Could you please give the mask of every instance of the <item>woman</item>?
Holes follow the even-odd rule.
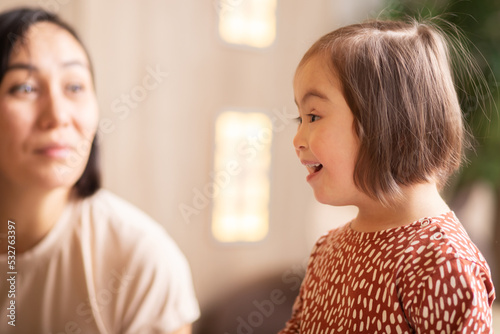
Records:
[[[56,16],[41,10],[23,8],[0,13],[0,234],[0,264],[2,279],[0,294],[0,333],[191,333],[190,324],[200,315],[193,291],[189,269],[185,259],[175,244],[159,225],[139,210],[105,190],[100,190],[99,170],[97,164],[98,148],[94,141],[98,122],[98,108],[94,89],[92,67],[86,50],[73,30]]]

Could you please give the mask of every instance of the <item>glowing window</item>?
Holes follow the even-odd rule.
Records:
[[[212,176],[213,180],[214,198],[212,216],[212,232],[215,239],[221,242],[255,242],[261,240],[267,235],[269,222],[269,205],[270,187],[269,174],[271,159],[272,125],[270,118],[263,113],[253,112],[249,113],[228,111],[220,114],[216,122],[214,172]]]
[[[219,33],[222,39],[227,42],[232,44],[245,45],[258,48],[264,48],[270,46],[276,38],[276,10],[277,0],[218,0],[219,18]]]

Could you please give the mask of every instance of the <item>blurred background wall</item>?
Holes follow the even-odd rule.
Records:
[[[124,1],[120,0],[2,0],[0,10],[22,5],[41,6],[56,12],[76,27],[90,51],[94,65],[97,91],[101,112],[100,138],[105,187],[139,207],[164,226],[185,254],[191,266],[196,291],[203,310],[208,310],[226,297],[264,277],[273,277],[287,292],[287,301],[292,302],[310,250],[318,236],[355,215],[354,208],[331,208],[317,204],[305,179],[306,172],[298,162],[291,143],[296,127],[292,119],[297,114],[293,100],[292,81],[296,65],[309,46],[322,35],[340,26],[376,16],[388,3],[382,0],[278,0],[276,10],[276,38],[271,46],[261,49],[231,45],[221,40],[218,31],[218,23],[222,10],[231,10],[249,0],[185,0],[181,1],[165,0]],[[261,111],[280,120],[280,131],[274,130],[271,149],[269,229],[264,239],[254,243],[220,243],[211,235],[211,203],[203,203],[188,217],[181,212],[186,205],[193,207],[197,192],[213,180],[215,121],[218,114],[230,108]],[[474,223],[464,222],[469,230],[476,231],[483,251],[492,263],[498,254],[498,239],[493,241],[494,211],[499,208],[494,187],[487,183],[473,195],[464,195],[457,211]],[[154,88],[143,90],[145,78],[153,78]],[[249,312],[258,308],[255,297],[249,297]],[[272,284],[264,295],[274,291]],[[483,206],[489,198],[490,208]],[[246,313],[240,316],[248,322]],[[500,13],[491,13],[498,19]]]

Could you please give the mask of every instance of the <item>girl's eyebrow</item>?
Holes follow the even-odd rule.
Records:
[[[300,104],[303,105],[309,99],[312,97],[316,97],[321,99],[324,100],[329,101],[328,97],[322,93],[316,90],[310,90],[302,97],[301,102]],[[295,99],[295,103],[297,106],[299,105]]]

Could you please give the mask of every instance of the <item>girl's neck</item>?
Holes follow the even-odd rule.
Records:
[[[22,189],[5,186],[0,189],[0,253],[7,253],[7,242],[8,220],[15,221],[15,245],[16,253],[21,253],[30,249],[38,243],[52,228],[58,220],[62,213],[70,197],[71,189],[63,188],[59,188],[51,190],[41,189]]]
[[[357,231],[364,232],[373,232],[397,227],[407,225],[421,218],[425,217],[436,216],[450,211],[448,206],[439,194],[436,183],[430,182],[402,188],[403,192],[402,200],[392,207],[384,207],[380,202],[371,200],[358,206],[359,212],[357,216],[351,223],[351,228]]]

